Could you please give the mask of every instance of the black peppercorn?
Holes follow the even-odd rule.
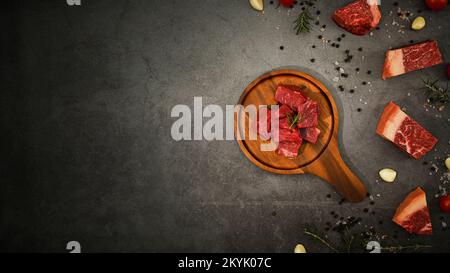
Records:
[[[284,46],[281,46],[279,47],[281,51],[282,50],[284,49]]]
[[[313,64],[315,61],[315,59],[313,58],[310,60]]]

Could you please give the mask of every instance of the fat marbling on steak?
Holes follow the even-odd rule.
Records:
[[[418,159],[433,149],[438,140],[418,123],[401,110],[399,106],[392,102],[390,102],[385,108],[379,121],[376,131],[382,137],[392,142],[411,156],[416,159]]]
[[[419,187],[418,187],[407,196],[397,209],[395,214],[392,220],[399,225],[411,233],[427,235],[432,235],[432,223],[431,225],[429,210],[427,205],[426,196],[425,192]]]
[[[432,66],[442,63],[442,55],[439,49],[437,41],[432,40],[405,47],[387,51],[383,70],[382,79],[385,80],[385,79]]]
[[[371,30],[377,27],[381,19],[381,14],[377,4],[377,0],[357,0],[335,11],[332,18],[339,26],[356,35],[365,35]]]

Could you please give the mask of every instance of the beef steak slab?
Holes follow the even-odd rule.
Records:
[[[392,102],[390,102],[385,108],[379,121],[376,131],[382,137],[392,142],[415,159],[419,159],[431,150],[432,150],[438,140],[418,123],[401,110],[399,106]]]
[[[437,41],[432,40],[405,47],[387,51],[384,64],[382,78],[384,80],[388,78],[404,74],[413,71],[433,66],[443,62],[442,55],[439,49]]]
[[[429,210],[427,205],[426,196],[425,192],[419,187],[418,187],[408,195],[398,207],[394,216],[392,220],[399,225],[411,233],[428,235],[432,235],[432,223],[431,225]]]
[[[377,0],[357,0],[335,11],[332,18],[339,26],[356,35],[363,35],[367,34],[370,30],[374,29],[379,23],[381,19],[381,14],[377,4]]]

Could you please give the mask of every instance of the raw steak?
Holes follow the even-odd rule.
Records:
[[[306,128],[301,128],[300,131],[301,137],[305,140],[311,143],[315,144],[321,131],[317,128],[315,127],[310,127]]]
[[[298,122],[297,123],[297,128],[317,127],[318,123],[318,106],[316,102],[312,100],[308,99],[305,103],[301,104],[297,109],[299,116]]]
[[[296,109],[302,104],[306,101],[306,99],[300,91],[301,89],[297,87],[291,86],[286,86],[280,85],[279,87],[278,85],[275,95],[275,99],[282,104],[284,104],[288,106],[292,109]]]
[[[370,30],[374,29],[379,23],[381,18],[381,14],[377,4],[377,0],[358,0],[350,4],[335,11],[332,18],[339,26],[356,35],[363,35],[367,34]]]
[[[419,187],[409,194],[400,205],[397,209],[395,214],[392,220],[399,225],[411,233],[428,235],[432,235],[432,226],[430,220],[429,210],[427,206],[426,195],[424,191]]]
[[[390,102],[385,108],[379,121],[376,131],[379,135],[395,144],[400,148],[410,154],[413,158],[418,159],[430,151],[434,146],[438,140],[430,133],[414,120],[401,110],[399,106],[392,102]]]
[[[298,156],[298,151],[302,143],[302,140],[299,134],[297,129],[280,129],[279,134],[279,142],[277,150],[277,153],[281,155],[286,157],[293,158]]]
[[[383,70],[382,79],[385,80],[385,79],[403,74],[413,71],[429,67],[439,64],[443,62],[441,53],[439,49],[437,41],[427,41],[421,43],[402,48],[387,51]]]

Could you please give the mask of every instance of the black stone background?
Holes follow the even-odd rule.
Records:
[[[343,217],[362,217],[361,231],[373,226],[377,232],[395,238],[393,244],[409,245],[417,242],[434,246],[424,251],[449,251],[450,232],[441,229],[441,222],[450,223],[450,217],[440,212],[435,197],[444,169],[443,160],[449,153],[449,111],[425,110],[421,78],[440,78],[442,84],[448,83],[442,65],[385,81],[380,80],[385,51],[389,48],[433,38],[438,40],[444,57],[448,62],[450,8],[437,14],[426,10],[422,1],[400,1],[400,7],[416,13],[420,8],[428,23],[424,31],[416,32],[406,29],[403,35],[391,21],[399,21],[393,1],[382,0],[383,21],[372,36],[358,37],[347,33],[337,49],[318,40],[318,34],[333,40],[344,32],[329,19],[331,12],[348,1],[317,1],[316,8],[321,10],[320,25],[327,24],[326,31],[322,32],[314,25],[311,34],[293,35],[292,24],[301,5],[291,10],[276,8],[267,1],[264,14],[251,10],[247,1],[193,0],[161,1],[131,0],[127,1],[83,0],[80,7],[69,7],[64,0],[47,1],[12,1],[1,4],[0,113],[1,134],[0,153],[0,251],[66,252],[67,241],[80,241],[83,252],[192,252],[292,252],[296,243],[303,243],[310,252],[327,252],[327,248],[303,234],[304,226],[311,223],[323,231],[326,222],[337,222],[330,214],[332,210]],[[205,141],[175,142],[170,138],[171,110],[176,103],[192,105],[194,96],[203,96],[203,104],[235,104],[246,85],[263,73],[284,66],[306,67],[322,78],[332,90],[341,107],[343,149],[350,164],[361,176],[374,198],[374,206],[368,199],[359,204],[339,203],[340,198],[330,186],[309,175],[280,176],[266,172],[251,164],[243,155],[234,141]],[[440,139],[436,149],[422,160],[415,161],[375,134],[376,123],[383,108],[390,99],[395,101]],[[398,204],[415,186],[422,186],[427,193],[434,231],[431,237],[409,235],[389,220]],[[378,169],[390,166],[399,172],[397,181],[391,185],[378,181]],[[335,83],[335,61],[339,61],[350,76]],[[351,63],[343,63],[347,47],[355,56]],[[438,173],[429,174],[432,162],[439,167]],[[347,91],[354,86],[358,87],[353,95]],[[337,91],[340,84],[346,88],[344,92]],[[361,81],[371,82],[370,86],[362,86]],[[355,73],[356,66],[361,69],[360,75]],[[329,232],[330,239],[337,235]]]

